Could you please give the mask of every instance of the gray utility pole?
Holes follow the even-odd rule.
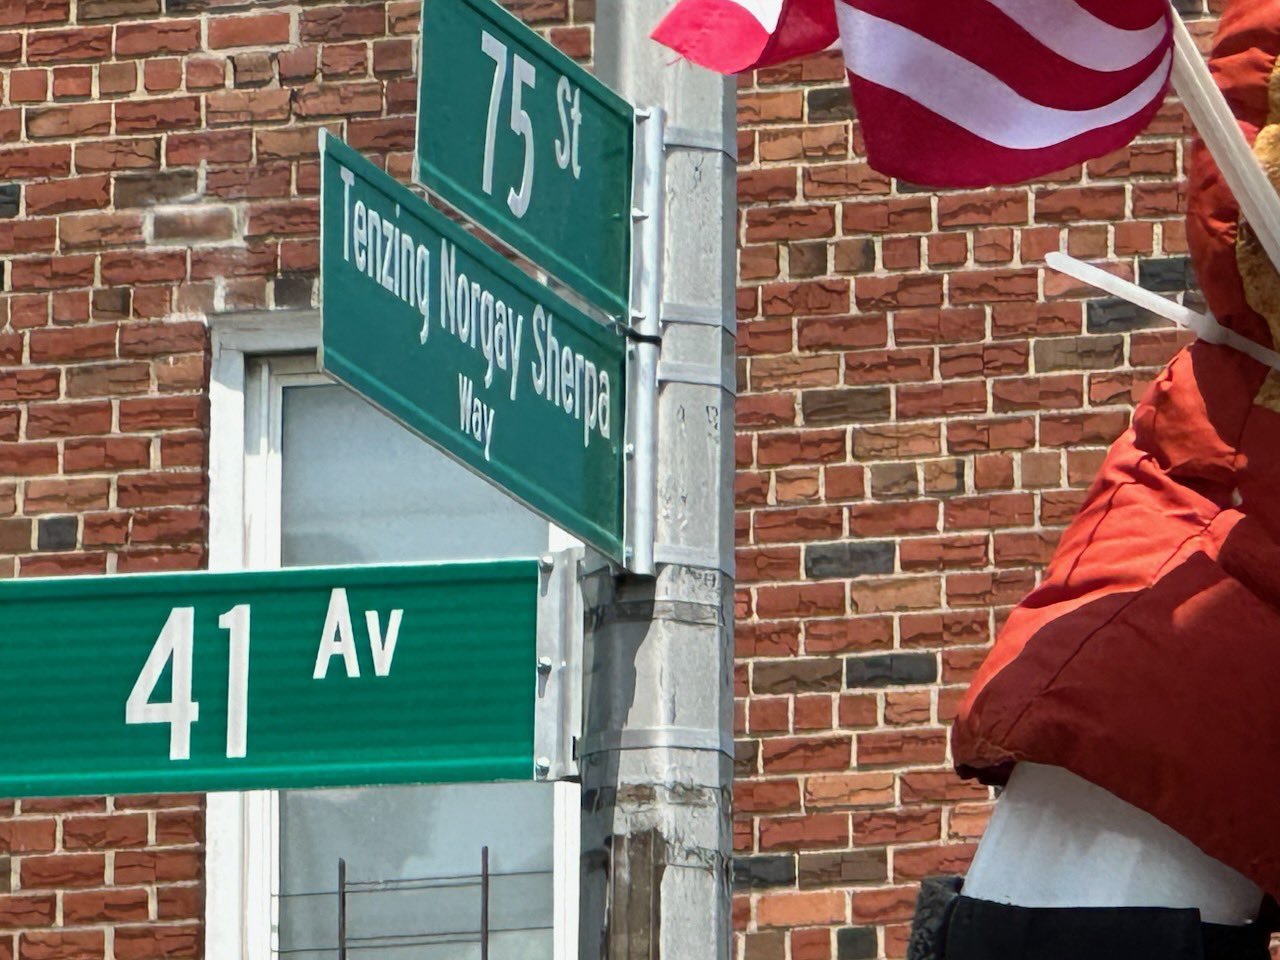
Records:
[[[734,341],[735,105],[733,83],[683,62],[648,38],[670,0],[603,0],[597,11],[595,59],[599,76],[639,108],[657,107],[639,126],[637,153],[646,149],[665,180],[650,181],[648,227],[658,227],[639,263],[649,282],[633,308],[635,329],[662,342],[638,344],[639,362],[657,370],[657,409],[655,577],[596,575],[588,581],[589,631],[580,765],[583,787],[581,960],[729,960],[731,947],[730,800],[733,766],[732,720]]]

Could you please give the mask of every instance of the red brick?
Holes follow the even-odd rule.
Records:
[[[179,850],[158,851],[121,851],[115,855],[115,869],[114,876],[116,884],[145,884],[183,882],[199,880],[202,872],[202,855],[199,851]]]
[[[110,403],[106,401],[95,402],[44,404],[31,405],[28,409],[27,422],[27,438],[34,440],[58,437],[69,437],[107,433],[111,427],[112,413]]]
[[[20,863],[20,879],[23,890],[35,890],[102,886],[105,876],[105,858],[103,854],[93,853],[78,853],[23,857]]]
[[[115,52],[118,57],[151,56],[158,54],[180,55],[197,50],[200,44],[200,21],[196,19],[176,19],[168,18],[135,23],[121,24],[116,28]]]
[[[386,27],[386,8],[384,3],[329,6],[305,11],[301,19],[300,32],[302,40],[329,42],[381,35]]]
[[[851,760],[851,739],[847,736],[792,738],[766,741],[763,746],[764,772],[773,774],[782,773],[820,771],[841,771],[847,769]]]
[[[180,96],[169,98],[117,101],[114,105],[116,128],[117,133],[154,132],[196,127],[200,125],[201,119],[200,97]]]
[[[108,504],[110,483],[107,479],[77,479],[60,478],[27,481],[23,509],[30,515],[49,513],[62,513],[105,509]]]
[[[850,833],[849,816],[843,813],[811,813],[804,816],[788,817],[762,817],[759,824],[760,850],[765,851],[843,848],[848,846]]]
[[[289,41],[291,16],[286,12],[269,12],[259,14],[210,18],[206,27],[209,49],[284,44]]]
[[[920,880],[927,876],[964,873],[976,849],[976,844],[951,844],[925,847],[907,847],[895,849],[894,864],[894,879],[898,881],[907,880]]]
[[[175,958],[194,958],[200,956],[201,945],[200,926],[195,924],[177,926],[167,925],[137,926],[121,926],[116,928],[114,935],[115,957],[119,960],[147,960],[154,957]]]
[[[836,891],[770,893],[762,896],[757,906],[757,918],[761,927],[789,927],[818,924],[839,924],[845,921],[847,911],[844,894]]]
[[[149,828],[146,816],[142,814],[87,817],[69,817],[64,819],[62,829],[63,845],[66,850],[91,849],[114,849],[147,845]]]
[[[27,215],[43,215],[90,209],[100,209],[106,207],[109,201],[109,182],[107,176],[90,176],[84,177],[27,184],[24,188]]]
[[[27,37],[27,62],[34,63],[89,61],[104,59],[110,55],[112,30],[108,27],[87,27],[83,28],[32,31]]]
[[[66,893],[63,897],[63,910],[64,922],[71,925],[144,921],[148,919],[148,892],[141,887],[120,889]]]
[[[147,474],[132,474],[120,477],[118,481],[118,502],[121,507],[132,507],[190,505],[202,503],[205,495],[204,477],[200,473],[186,472],[162,472]]]
[[[26,854],[51,852],[55,849],[57,824],[55,820],[46,818],[24,818],[16,820],[0,821],[0,854]]]

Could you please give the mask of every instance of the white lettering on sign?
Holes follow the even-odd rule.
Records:
[[[353,197],[354,173],[338,165],[344,188],[343,257],[361,277],[415,307],[422,319],[418,340],[426,348],[433,325],[483,360],[483,377],[458,373],[458,424],[460,434],[478,445],[486,461],[492,461],[496,413],[504,398],[514,404],[520,397],[521,358],[534,354],[525,368],[534,393],[560,414],[580,423],[584,449],[595,439],[611,440],[611,376],[570,341],[582,336],[571,327],[557,329],[554,315],[535,301],[529,323],[526,315],[483,282],[468,275],[464,266],[460,269],[457,245],[441,237],[435,277],[430,250],[414,236],[412,226],[400,224],[401,207],[387,199],[385,208]],[[334,648],[330,656],[341,655],[348,664],[346,649],[354,650],[350,616],[333,607],[334,623],[325,632]],[[574,106],[566,99],[565,140],[557,143],[567,165],[576,165]],[[529,329],[533,350],[526,351],[525,329]],[[431,306],[432,293],[439,298],[434,315]],[[499,395],[485,394],[497,385]]]
[[[192,699],[193,677],[195,607],[172,607],[125,701],[125,725],[165,723],[169,725],[169,759],[177,762],[191,759],[191,728],[200,718],[199,704]],[[240,603],[218,617],[218,626],[229,632],[226,739],[225,756],[230,759],[247,757],[251,605]],[[347,591],[343,588],[332,589],[312,679],[324,679],[330,659],[341,655],[348,677],[360,677]],[[380,613],[372,610],[363,612],[376,677],[390,676],[404,614],[402,609],[391,610],[384,630]],[[170,670],[170,692],[168,701],[152,700],[168,666]]]
[[[396,203],[393,218],[369,207],[362,201],[352,202],[352,188],[356,179],[353,172],[339,165],[339,171],[343,184],[343,258],[386,290],[418,310],[423,320],[419,341],[425,343],[429,333],[430,296],[430,249],[399,226],[400,208]]]
[[[440,325],[472,350],[479,350],[486,363],[484,386],[491,387],[496,369],[510,374],[509,391],[511,401],[516,401],[518,379],[516,375],[521,351],[521,339],[525,318],[476,282],[469,280],[466,274],[458,272],[456,265],[456,247],[447,240],[441,239],[440,293],[441,297]]]
[[[531,118],[523,106],[523,92],[525,88],[534,89],[536,85],[536,68],[518,53],[511,59],[513,63],[511,88],[512,97],[509,127],[524,140],[523,171],[519,189],[509,188],[507,198],[508,207],[517,218],[522,218],[528,209],[532,194],[534,169],[534,132]],[[487,31],[481,31],[481,50],[495,64],[489,104],[482,171],[482,190],[492,196],[496,133],[508,60],[508,47]]]
[[[460,429],[464,435],[469,435],[482,447],[486,462],[491,459],[490,450],[494,426],[495,412],[494,408],[484,403],[476,394],[473,381],[459,372],[458,378]]]
[[[333,588],[331,592],[313,671],[313,680],[326,679],[329,663],[335,657],[342,657],[347,678],[359,678],[360,670],[347,591],[343,588]],[[390,612],[385,639],[380,625],[379,614],[375,611],[364,611],[376,676],[389,676],[404,610],[397,609]]]
[[[580,89],[573,88],[568,78],[561,75],[557,88],[557,101],[561,126],[561,134],[555,142],[556,160],[560,169],[568,169],[571,165],[574,179],[580,179],[581,171],[579,156],[580,129],[582,117],[580,106]]]
[[[533,312],[532,325],[535,356],[531,364],[531,375],[535,392],[541,397],[562,408],[565,413],[581,421],[583,428],[583,446],[588,447],[592,432],[607,440],[610,436],[610,403],[611,387],[608,372],[597,368],[595,363],[567,345],[562,346],[554,331],[554,317],[538,305]]]
[[[226,737],[226,757],[231,758],[242,758],[246,756],[247,744],[247,723],[250,637],[250,605],[241,603],[219,617],[219,626],[229,632],[229,660],[227,700],[228,710]]]
[[[379,616],[376,611],[365,611],[366,626],[369,634],[371,651],[374,663],[375,675],[382,677],[389,676],[397,642],[399,630],[403,616],[403,609],[394,609],[390,613],[385,639],[381,628]]]
[[[126,701],[125,720],[126,725],[164,723],[170,724],[169,759],[186,761],[190,756],[190,728],[199,718],[199,706],[192,698],[192,662],[194,631],[194,607],[180,607],[172,609],[159,635],[155,641]],[[170,701],[153,703],[151,698],[167,664],[172,661]]]
[[[313,672],[313,679],[325,679],[331,658],[341,656],[344,662],[346,673],[349,678],[359,677],[359,667],[347,594],[345,588],[334,588],[331,593]]]

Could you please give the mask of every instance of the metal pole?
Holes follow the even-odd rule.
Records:
[[[599,75],[639,108],[652,108],[665,119],[664,188],[659,192],[665,239],[657,254],[646,248],[640,272],[662,283],[657,296],[652,289],[633,297],[634,326],[662,336],[658,364],[655,577],[597,574],[586,583],[591,608],[580,766],[583,787],[581,960],[729,960],[731,943],[730,893],[732,744],[733,500],[735,108],[733,83],[679,61],[647,39],[670,0],[608,0],[597,8],[595,61]]]
[[[339,858],[338,863],[338,960],[347,960],[346,925],[346,899],[347,895],[346,886],[346,865],[344,859]]]
[[[489,900],[490,886],[489,863],[489,847],[483,846],[481,852],[481,878],[480,897],[481,901],[480,932],[480,960],[488,960],[489,950]]]

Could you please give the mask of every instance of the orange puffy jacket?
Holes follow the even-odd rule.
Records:
[[[1280,896],[1280,456],[1280,374],[1229,348],[1198,342],[1178,354],[1154,382],[1134,414],[1132,426],[1112,447],[1080,513],[1066,532],[1042,582],[1013,612],[962,704],[953,732],[953,751],[960,774],[1000,783],[1015,762],[1025,760],[1065,767],[1153,815],[1276,896]],[[1270,347],[1280,342],[1280,283],[1204,147],[1196,143],[1192,152],[1188,231],[1192,257],[1211,310],[1220,322]],[[1210,66],[1255,150],[1280,186],[1280,0],[1233,0],[1222,20]]]

